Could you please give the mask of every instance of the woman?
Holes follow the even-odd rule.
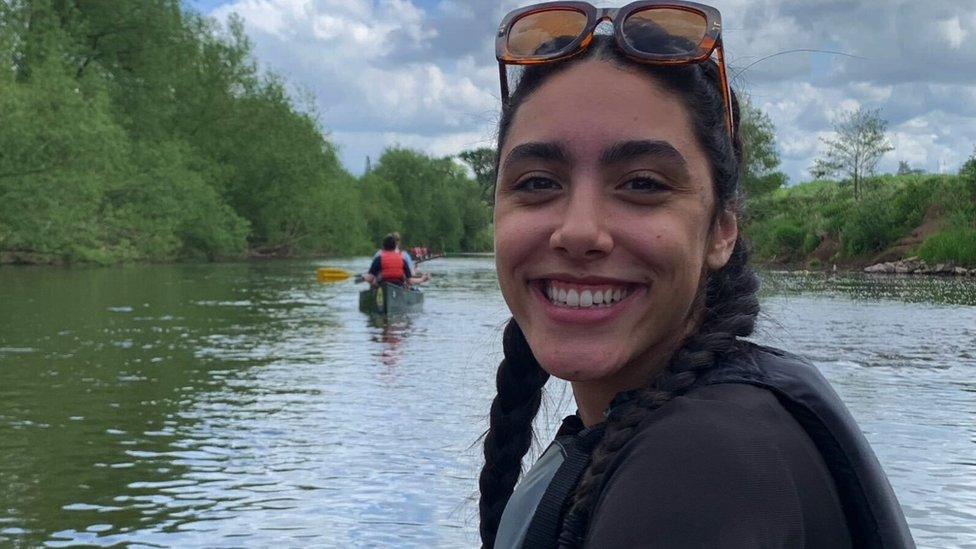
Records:
[[[885,476],[852,419],[822,377],[803,359],[738,339],[752,333],[758,311],[757,286],[738,227],[740,145],[737,103],[725,79],[718,10],[695,3],[650,1],[602,11],[582,2],[556,2],[519,9],[504,18],[497,39],[503,103],[499,132],[494,220],[496,263],[501,290],[513,316],[506,329],[480,480],[481,536],[485,547],[780,547],[913,546],[907,526]],[[550,375],[570,381],[579,412],[565,420],[554,442],[513,491],[532,438],[532,421],[539,407],[542,387]],[[510,95],[506,69],[509,64],[528,65]],[[614,36],[592,35],[597,22],[610,19]]]

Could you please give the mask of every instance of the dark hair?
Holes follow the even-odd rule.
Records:
[[[586,535],[595,504],[604,483],[604,473],[618,451],[633,437],[639,424],[654,410],[675,397],[688,391],[705,371],[713,367],[722,356],[736,352],[739,344],[736,338],[751,335],[759,311],[757,278],[748,265],[748,250],[740,234],[727,265],[707,275],[698,298],[703,305],[698,329],[684,340],[668,362],[668,367],[625,403],[614,408],[607,420],[604,434],[574,494],[573,501],[564,518],[560,545],[581,545]],[[506,104],[502,106],[497,149],[499,153],[520,105],[551,76],[581,59],[598,59],[647,76],[682,100],[688,112],[698,141],[709,160],[716,199],[714,221],[723,209],[740,210],[739,168],[742,152],[738,128],[738,101],[733,93],[732,107],[736,125],[733,139],[729,139],[717,66],[712,62],[676,67],[641,65],[622,56],[609,36],[597,35],[585,53],[568,61],[538,65],[526,69]],[[504,357],[497,372],[497,394],[492,405],[488,431],[484,443],[485,463],[479,477],[482,546],[492,548],[502,513],[521,471],[521,462],[531,442],[532,422],[538,410],[543,385],[547,379],[513,317],[505,330]]]
[[[383,250],[392,251],[396,249],[397,244],[397,240],[394,234],[387,234],[382,240],[381,246]]]

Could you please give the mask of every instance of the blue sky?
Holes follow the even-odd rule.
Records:
[[[774,120],[784,170],[794,183],[809,179],[807,171],[820,150],[820,138],[830,136],[832,119],[856,107],[879,108],[888,121],[893,150],[881,160],[879,171],[893,171],[901,159],[930,172],[955,171],[976,146],[976,49],[969,45],[976,36],[976,15],[971,0],[829,0],[715,0],[711,3],[721,10],[728,58],[733,73],[766,56],[775,55],[748,68],[733,84]],[[439,156],[492,144],[498,108],[497,71],[493,55],[492,31],[504,12],[532,1],[506,0],[184,0],[184,4],[224,22],[232,12],[242,16],[260,66],[283,75],[292,85],[314,97],[321,124],[339,148],[342,161],[352,173],[361,173],[367,154],[375,160],[386,146],[401,144]],[[793,49],[815,49],[842,52],[849,55],[801,52],[773,55]],[[598,0],[597,6],[618,5]]]

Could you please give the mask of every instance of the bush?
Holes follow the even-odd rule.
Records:
[[[787,225],[783,224],[776,227],[773,232],[773,240],[779,249],[782,255],[794,258],[802,252],[806,234],[803,228],[793,225]]]
[[[933,200],[936,192],[941,186],[939,177],[929,177],[921,178],[908,176],[904,178],[902,183],[899,187],[894,189],[891,201],[891,213],[893,220],[897,220],[907,230],[915,227],[921,224],[926,211]]]
[[[930,264],[951,262],[963,266],[976,267],[976,229],[969,227],[956,227],[939,232],[925,240],[918,251],[918,256]]]
[[[852,256],[877,252],[882,250],[899,238],[904,232],[903,221],[894,217],[890,203],[883,200],[866,200],[861,202],[860,207],[847,212],[841,235],[842,246],[847,255]]]
[[[819,245],[821,241],[821,237],[817,234],[812,232],[807,232],[804,238],[802,250],[803,255],[807,255],[814,251]]]
[[[799,219],[783,214],[772,220],[762,223],[752,223],[748,229],[748,235],[757,256],[766,260],[789,262],[797,261],[807,254],[806,245],[809,235]]]

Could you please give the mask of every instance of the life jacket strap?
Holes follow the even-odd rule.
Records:
[[[522,545],[522,549],[550,549],[558,546],[564,516],[572,495],[591,460],[592,451],[602,438],[605,427],[602,425],[585,433],[580,434],[569,448],[563,461],[543,495],[531,520]]]

